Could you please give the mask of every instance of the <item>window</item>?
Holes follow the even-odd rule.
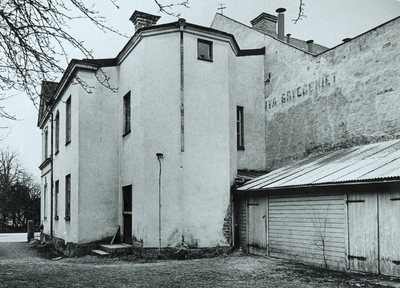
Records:
[[[198,59],[202,60],[211,61],[212,61],[212,42],[206,40],[198,39]]]
[[[124,107],[124,135],[128,134],[131,130],[131,93],[129,92],[123,97]]]
[[[44,134],[44,160],[46,160],[47,159],[49,155],[48,154],[48,129],[46,126]]]
[[[71,141],[71,97],[69,97],[66,103],[66,145],[70,143]]]
[[[59,183],[58,179],[55,183],[55,215],[54,219],[57,220],[59,219],[58,212],[58,199],[59,193],[58,195],[59,191]]]
[[[59,134],[60,126],[59,128],[60,122],[60,120],[59,111],[57,111],[55,119],[55,130],[56,128],[55,135],[55,153],[58,153],[59,151]]]
[[[65,183],[65,220],[70,220],[70,212],[71,194],[71,176],[70,174],[66,176]]]
[[[239,106],[237,106],[237,149],[240,150],[244,150],[244,126],[243,111],[243,107]]]
[[[47,219],[47,212],[46,214],[47,210],[47,178],[45,178],[45,182],[43,192],[43,218],[46,219]]]

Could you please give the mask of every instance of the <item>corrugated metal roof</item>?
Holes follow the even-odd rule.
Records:
[[[242,169],[238,169],[237,172],[237,177],[246,180],[251,180],[264,175],[269,172],[265,171],[251,170]]]
[[[238,188],[239,191],[254,190],[265,190],[271,188],[288,187],[306,185],[315,185],[322,184],[351,182],[382,179],[387,178],[400,177],[400,139],[372,144],[365,145],[318,155],[313,155],[296,163],[273,171],[248,182],[244,185]]]

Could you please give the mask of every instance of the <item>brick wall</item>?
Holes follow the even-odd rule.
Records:
[[[274,169],[315,152],[326,151],[396,138],[400,136],[400,17],[315,57],[297,50],[276,40],[267,46],[265,68],[271,76],[271,81],[266,86],[266,94],[265,111],[266,115],[267,169]]]

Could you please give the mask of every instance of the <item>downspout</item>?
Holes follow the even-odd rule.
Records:
[[[161,239],[162,241],[161,234],[161,213],[161,209],[162,205],[161,198],[161,176],[162,172],[161,159],[163,158],[163,154],[161,153],[156,153],[157,158],[159,162],[159,181],[158,185],[159,199],[159,255],[161,255]]]
[[[54,130],[53,123],[53,112],[50,113],[51,121],[51,153],[50,157],[51,163],[51,199],[50,218],[50,239],[54,238],[53,237],[53,195],[54,183],[53,178],[54,173],[53,170],[54,166],[53,161],[53,141],[54,137],[53,135],[54,133],[53,128]]]
[[[181,121],[181,152],[184,152],[184,41],[183,34],[184,26],[186,22],[186,20],[182,18],[181,17],[178,21],[180,29],[180,101]]]

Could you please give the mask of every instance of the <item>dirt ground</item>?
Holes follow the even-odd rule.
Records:
[[[211,258],[188,260],[146,260],[135,258],[131,256],[123,256],[111,258],[99,258],[95,256],[87,256],[79,258],[58,258],[47,248],[39,244],[25,243],[0,243],[0,287],[145,287],[291,287],[400,287],[400,280],[381,276],[353,274],[332,271],[272,258],[244,255],[238,251],[230,255]]]

